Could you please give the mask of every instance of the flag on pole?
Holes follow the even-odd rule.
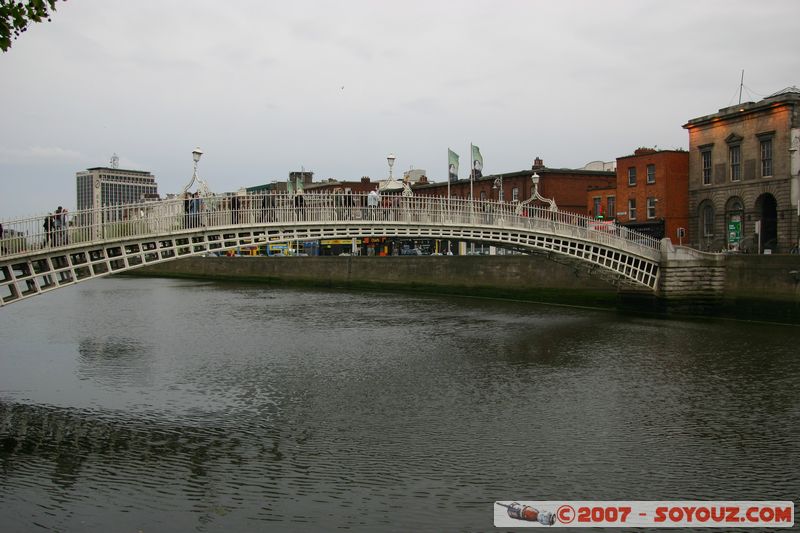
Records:
[[[476,178],[482,177],[483,162],[483,158],[481,154],[478,146],[471,145],[472,160],[472,175]]]
[[[450,182],[457,181],[458,179],[459,159],[459,155],[454,152],[448,148],[448,154],[449,180]]]
[[[295,177],[295,189],[297,194],[304,194],[304,177],[305,173],[304,166],[301,166],[301,170],[300,175]]]

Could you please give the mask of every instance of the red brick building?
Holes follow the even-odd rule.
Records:
[[[371,181],[368,176],[364,176],[358,181],[341,181],[330,179],[326,181],[314,183],[305,186],[304,192],[309,193],[333,193],[340,192],[346,194],[366,194],[378,187],[379,183]]]
[[[618,212],[616,201],[617,189],[615,176],[615,182],[610,186],[592,186],[588,188],[586,199],[587,203],[586,208],[588,215],[599,219],[612,221],[616,220],[617,216],[624,213]]]
[[[475,199],[499,201],[502,187],[502,200],[507,203],[514,203],[526,200],[532,195],[532,183],[531,176],[535,173],[539,175],[538,191],[541,196],[555,200],[559,210],[588,215],[586,203],[586,192],[589,187],[612,187],[617,179],[613,171],[601,171],[562,169],[553,169],[545,167],[541,159],[537,158],[531,170],[527,170],[483,176],[473,181],[472,186]],[[448,187],[447,182],[439,183],[418,184],[413,187],[414,195],[447,196]],[[470,179],[462,179],[450,184],[450,196],[466,199],[470,196]]]
[[[616,191],[605,189],[589,190],[587,196],[587,207],[592,215],[615,219],[620,224],[656,238],[668,237],[676,244],[689,245],[689,215],[688,196],[689,152],[681,150],[659,150],[648,148],[639,148],[631,155],[617,158]],[[683,232],[682,237],[677,233],[680,227]]]

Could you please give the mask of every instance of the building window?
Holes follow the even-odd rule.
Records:
[[[702,229],[704,237],[708,238],[713,237],[714,231],[714,210],[712,205],[708,204],[703,207],[702,212],[701,218],[702,222]]]
[[[607,207],[606,214],[607,218],[616,218],[615,196],[609,196],[607,199]]]
[[[596,217],[598,218],[602,216],[601,199],[601,197],[594,197],[593,200],[593,209],[592,214]]]
[[[636,200],[634,199],[629,199],[628,202],[628,216],[629,220],[636,220]]]
[[[636,184],[636,167],[629,167],[628,170],[628,182],[629,186],[635,186]]]
[[[517,202],[519,199],[519,188],[517,187],[513,187],[512,190],[512,197],[511,201],[513,202]]]
[[[485,201],[487,197],[485,191],[481,191],[480,194],[480,199],[481,201]]]
[[[712,164],[711,151],[708,150],[701,152],[702,185],[711,185],[712,169]]]
[[[647,176],[647,184],[651,184],[655,183],[655,165],[653,164],[648,164],[646,168]]]
[[[772,176],[773,172],[772,165],[772,138],[768,139],[765,139],[760,142],[761,164],[761,177]]]
[[[647,200],[647,218],[652,219],[656,218],[656,198],[650,196]]]
[[[732,182],[737,182],[741,180],[741,148],[738,144],[734,146],[730,146],[729,150],[730,168],[731,174],[730,174]]]

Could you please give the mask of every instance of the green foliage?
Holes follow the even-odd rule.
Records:
[[[11,47],[12,41],[27,29],[29,23],[40,22],[45,19],[49,21],[51,13],[55,11],[55,5],[58,0],[30,0],[26,2],[10,0],[0,0],[0,48],[4,53]]]

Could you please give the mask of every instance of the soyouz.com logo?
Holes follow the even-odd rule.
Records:
[[[794,503],[790,501],[496,501],[494,507],[494,526],[499,527],[631,527],[748,527],[792,527],[794,523]]]

